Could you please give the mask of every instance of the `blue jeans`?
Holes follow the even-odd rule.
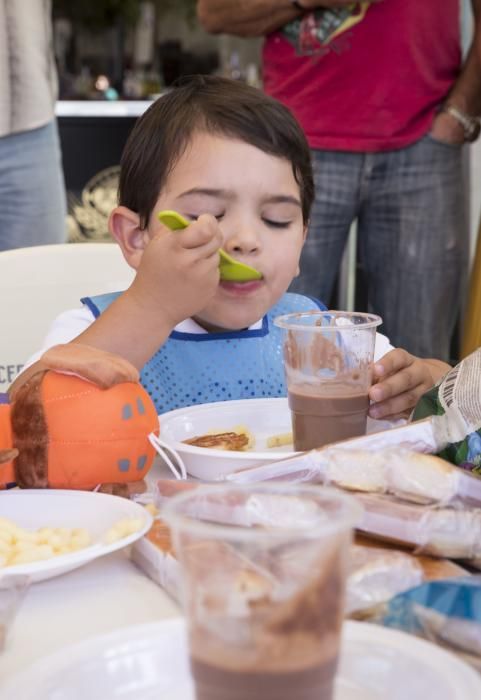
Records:
[[[60,149],[56,122],[52,121],[44,127],[6,136],[0,138],[0,251],[15,248],[45,244],[63,243],[66,239],[66,196],[62,170]]]
[[[312,151],[316,193],[308,235],[301,257],[301,275],[291,284],[291,291],[309,294],[329,303],[351,223],[357,217],[360,260],[366,273],[369,309],[383,317],[383,331],[393,344],[421,357],[449,358],[450,341],[458,314],[468,270],[469,236],[464,195],[462,148],[441,143],[427,135],[413,145],[397,151],[364,154],[343,152]]]

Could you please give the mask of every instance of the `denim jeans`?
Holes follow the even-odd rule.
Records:
[[[52,121],[45,126],[32,130],[6,136],[0,138],[0,251],[15,248],[45,244],[61,243],[66,241],[66,198],[61,161],[61,156],[56,122]]]
[[[366,274],[369,309],[383,317],[383,331],[393,344],[421,357],[449,358],[450,341],[459,311],[468,269],[469,239],[464,190],[462,147],[442,143],[427,135],[418,142],[401,150],[367,154],[325,151],[312,151],[316,193],[308,235],[301,257],[301,273],[291,286],[290,290],[311,295],[329,303],[352,220],[358,218],[358,242],[360,259]]]

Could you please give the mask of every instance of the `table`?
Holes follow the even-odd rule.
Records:
[[[43,656],[92,636],[111,632],[118,628],[178,616],[181,612],[177,604],[156,584],[149,579],[130,559],[128,551],[124,550],[95,560],[72,572],[31,586],[27,593],[14,622],[6,648],[0,656],[0,679],[4,680]]]
[[[99,558],[71,572],[30,586],[16,616],[6,648],[0,655],[0,679],[4,680],[43,656],[49,655],[61,648],[81,641],[87,638],[109,633],[119,628],[182,615],[180,608],[165,591],[130,560],[130,547]],[[151,491],[157,479],[168,474],[156,460],[146,480]]]
[[[80,568],[61,576],[32,585],[28,591],[14,622],[6,648],[0,655],[0,679],[5,680],[33,662],[64,647],[81,641],[87,638],[111,632],[119,628],[182,615],[180,608],[161,587],[149,579],[130,559],[129,549],[99,558]],[[441,578],[467,574],[465,570],[452,562],[420,557],[427,579]],[[400,548],[374,541],[359,534],[356,538],[357,544],[394,549]],[[166,476],[166,472],[156,464],[149,474],[148,481],[150,488],[158,478]]]
[[[130,560],[128,551],[124,550],[96,560],[72,572],[31,586],[18,612],[6,649],[0,656],[0,678],[4,680],[43,656],[92,636],[108,633],[122,627],[180,616],[180,608],[158,585],[153,582]],[[451,562],[420,557],[428,578],[437,578],[465,574],[464,570]],[[372,542],[366,540],[366,544],[372,546]]]

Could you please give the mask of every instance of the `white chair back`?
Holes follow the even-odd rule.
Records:
[[[29,357],[39,350],[52,322],[58,314],[71,308],[80,307],[80,297],[115,291],[127,288],[133,279],[134,271],[127,265],[117,243],[81,243],[37,246],[0,252],[0,392],[6,390]]]

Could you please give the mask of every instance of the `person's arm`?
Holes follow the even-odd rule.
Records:
[[[200,23],[208,33],[224,33],[242,37],[257,37],[273,32],[305,12],[318,8],[331,8],[352,5],[352,0],[299,0],[300,9],[293,4],[292,0],[197,0],[197,15]],[[368,0],[372,2],[379,2],[384,0]]]
[[[481,0],[471,0],[474,14],[477,21],[477,31],[468,53],[462,70],[447,98],[446,102],[471,116],[481,116],[481,76],[480,65],[481,45]],[[464,131],[462,126],[453,116],[446,112],[440,112],[434,120],[431,132],[432,136],[446,142],[455,143],[462,143],[464,139]]]
[[[253,37],[262,36],[278,29],[303,13],[295,7],[291,0],[247,0],[243,2],[236,0],[197,0],[197,15],[200,23],[207,32],[215,34],[220,33],[225,33],[242,37]]]
[[[119,355],[140,370],[166,340],[173,329],[177,324],[204,308],[216,292],[219,281],[219,249],[222,243],[222,235],[217,221],[212,215],[204,214],[182,231],[171,231],[159,224],[158,231],[149,241],[142,253],[135,278],[131,286],[122,294],[83,332],[72,341]]]
[[[96,320],[93,324],[71,342],[91,346],[97,349],[117,354],[131,362],[139,371],[166,340],[175,325],[167,319],[160,309],[137,300],[135,292],[131,287],[113,302]]]

